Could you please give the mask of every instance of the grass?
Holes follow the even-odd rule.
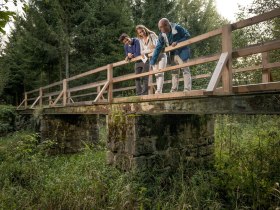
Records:
[[[101,127],[101,146],[95,147],[88,145],[83,152],[77,154],[50,156],[46,152],[53,142],[47,142],[40,145],[38,135],[28,131],[16,132],[6,137],[0,139],[0,209],[6,210],[11,209],[139,209],[249,209],[275,209],[280,206],[280,193],[279,189],[280,173],[280,130],[280,117],[264,116],[259,117],[247,116],[217,116],[216,125],[216,148],[215,152],[216,160],[215,168],[211,170],[206,170],[202,168],[196,168],[191,177],[180,169],[174,175],[164,171],[151,171],[143,173],[131,172],[123,173],[114,168],[106,165],[106,151],[104,147],[104,143],[106,136],[106,127]]]

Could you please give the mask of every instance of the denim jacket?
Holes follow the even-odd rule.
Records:
[[[172,23],[171,22],[171,27],[172,31],[167,34],[160,33],[159,36],[158,42],[154,51],[151,59],[150,62],[151,65],[155,65],[158,59],[159,55],[165,47],[170,45],[174,42],[180,43],[179,42],[185,41],[190,38],[190,35],[188,31],[178,24]],[[171,56],[175,55],[179,55],[180,58],[184,61],[188,60],[190,57],[190,50],[189,46],[186,46],[172,51],[170,52]],[[167,41],[166,39],[165,37],[167,37]],[[167,42],[168,39],[168,44]]]

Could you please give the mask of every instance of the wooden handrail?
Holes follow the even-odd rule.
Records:
[[[254,17],[239,21],[235,23],[231,24],[232,25],[232,29],[235,30],[239,29],[256,24],[262,22],[267,21],[269,20],[280,16],[280,8],[276,9],[275,9],[269,12],[264,13],[260,15]]]
[[[181,68],[192,66],[205,63],[212,62],[218,60],[220,56],[220,54],[215,54],[213,55],[207,56],[195,59],[190,60],[186,63],[174,66],[163,68],[165,69],[161,69],[158,71],[151,71],[139,74],[130,75],[128,76],[124,76],[114,77],[113,79],[113,83],[121,82],[124,81],[138,78],[150,75],[156,74],[160,72],[165,72],[175,70]]]

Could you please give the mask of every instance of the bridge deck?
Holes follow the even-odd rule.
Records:
[[[232,32],[237,30],[279,17],[280,15],[280,8],[255,17],[240,21],[236,23],[226,25],[221,28],[209,32],[180,43],[175,47],[170,46],[164,50],[167,52],[205,40],[212,37],[221,36],[222,42],[222,51],[216,54],[210,55],[189,60],[188,62],[180,65],[170,66],[159,70],[162,72],[169,72],[176,69],[215,62],[216,67],[211,72],[204,74],[192,76],[192,80],[201,79],[210,79],[206,89],[194,90],[185,93],[181,92],[172,93],[154,94],[154,87],[156,84],[152,82],[152,77],[159,71],[154,71],[138,74],[130,74],[114,77],[114,68],[121,67],[129,63],[125,61],[121,61],[97,68],[31,91],[25,92],[23,101],[17,108],[23,113],[29,113],[34,109],[40,107],[47,113],[108,113],[111,106],[128,106],[137,111],[146,112],[163,112],[172,113],[176,112],[193,113],[235,113],[239,112],[250,113],[256,113],[256,109],[261,113],[279,113],[279,105],[280,81],[272,81],[271,74],[271,69],[279,70],[280,62],[270,63],[269,52],[280,49],[280,39],[272,40],[266,42],[248,46],[241,49],[233,49],[232,42]],[[149,95],[141,96],[119,97],[120,93],[135,90],[135,86],[118,87],[115,85],[145,76],[149,76]],[[233,86],[233,75],[245,72],[257,71],[261,71],[261,82],[256,84]],[[261,65],[249,66],[237,69],[233,69],[233,60],[257,54],[261,60]],[[81,83],[81,79],[87,78],[89,76],[96,76],[91,83],[87,81]],[[103,74],[107,80],[97,80],[97,74]],[[260,102],[260,106],[255,107],[252,99]],[[142,58],[138,57],[131,60],[132,63]],[[165,84],[172,83],[168,79]],[[182,107],[179,110],[175,107]],[[267,97],[267,102],[263,99]],[[245,108],[240,104],[245,104]],[[197,111],[193,110],[197,107]]]

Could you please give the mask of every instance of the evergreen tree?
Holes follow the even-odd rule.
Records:
[[[26,9],[24,18],[18,17],[16,21],[16,26],[14,31],[10,37],[10,41],[7,45],[0,60],[1,64],[0,72],[10,75],[8,84],[5,84],[4,95],[12,95],[13,101],[18,101],[11,90],[17,90],[20,96],[24,90],[30,90],[49,83],[63,79],[69,74],[71,76],[87,70],[114,62],[123,58],[123,47],[118,43],[118,38],[121,33],[132,30],[131,19],[131,15],[126,1],[117,0],[96,2],[95,0],[81,1],[31,1]],[[12,79],[12,77],[17,77],[19,81]],[[68,64],[70,68],[68,72]]]

